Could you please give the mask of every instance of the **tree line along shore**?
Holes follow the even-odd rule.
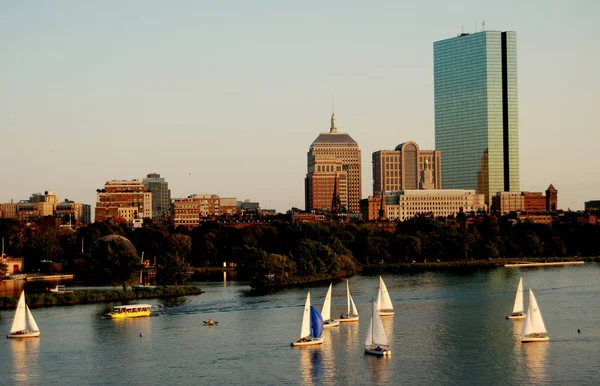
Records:
[[[12,219],[0,219],[0,234],[5,240],[5,251],[10,256],[26,258],[26,272],[71,273],[87,285],[119,284],[125,289],[130,283],[138,284],[140,270],[152,270],[159,285],[178,285],[190,279],[191,267],[222,266],[223,262],[235,267],[239,280],[251,280],[255,287],[290,285],[353,275],[364,269],[408,270],[475,265],[492,266],[494,259],[543,258],[562,258],[600,255],[600,227],[588,224],[567,223],[551,225],[513,222],[507,217],[497,220],[481,215],[473,225],[468,226],[459,219],[452,225],[446,225],[444,219],[418,217],[411,220],[398,223],[393,231],[373,223],[302,223],[286,221],[253,224],[240,228],[217,222],[207,222],[193,229],[148,225],[134,230],[114,221],[96,223],[74,230],[67,228],[31,227]],[[146,264],[141,263],[142,254]]]
[[[108,302],[116,302],[155,298],[162,298],[201,294],[204,292],[201,287],[193,285],[188,285],[184,286],[159,286],[138,291],[115,289],[105,289],[75,290],[65,293],[40,292],[26,293],[26,302],[30,308],[73,305],[80,304],[86,304]],[[0,297],[0,309],[14,309],[19,299],[19,295],[9,297]]]

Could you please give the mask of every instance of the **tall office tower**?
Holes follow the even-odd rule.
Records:
[[[373,196],[378,192],[405,190],[414,190],[421,189],[425,190],[436,189],[441,189],[441,158],[440,151],[436,150],[420,150],[418,145],[415,142],[409,141],[396,146],[395,150],[381,150],[377,151],[372,154],[373,169]]]
[[[361,173],[361,152],[356,142],[346,133],[341,133],[337,131],[335,114],[331,115],[331,125],[329,133],[321,133],[311,145],[307,154],[307,174],[305,180],[305,206],[307,211],[317,210],[330,211],[345,210],[350,213],[360,213],[359,202],[362,194]]]
[[[165,179],[160,177],[160,174],[154,173],[150,173],[143,179],[143,183],[152,194],[152,219],[163,219],[170,216],[171,208],[171,194],[168,188],[168,183]]]
[[[501,191],[519,191],[519,160],[516,49],[516,32],[483,31],[471,34],[462,33],[457,37],[434,42],[435,148],[440,150],[444,159],[442,169],[442,183],[445,189],[475,189],[484,196],[488,205],[492,196]]]

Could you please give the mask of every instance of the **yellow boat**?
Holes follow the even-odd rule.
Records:
[[[120,319],[129,318],[142,317],[151,315],[151,305],[145,304],[133,304],[131,305],[117,306],[113,307],[112,312],[107,313],[106,316],[110,318]]]

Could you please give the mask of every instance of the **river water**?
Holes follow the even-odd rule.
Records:
[[[338,328],[324,330],[325,342],[322,346],[291,348],[288,343],[298,338],[306,292],[310,290],[313,303],[320,310],[327,286],[288,289],[269,295],[253,295],[245,283],[228,281],[201,284],[207,292],[201,296],[148,300],[153,307],[153,317],[120,321],[101,318],[114,304],[104,304],[34,309],[33,313],[41,330],[41,338],[25,340],[0,339],[0,384],[47,385],[195,385],[240,384],[246,385],[319,384],[363,385],[372,383],[397,384],[495,385],[546,384],[592,385],[600,383],[600,306],[600,264],[589,263],[583,266],[518,269],[500,268],[461,275],[435,272],[416,274],[383,275],[396,310],[394,317],[383,317],[383,324],[394,354],[389,358],[378,358],[364,355],[363,350],[371,304],[378,285],[377,276],[357,276],[350,278],[350,289],[360,314],[360,322],[343,324]],[[519,276],[524,278],[524,288],[533,288],[551,338],[549,343],[523,344],[518,340],[523,321],[511,322],[503,317],[511,311]],[[334,283],[332,315],[339,315],[346,307],[345,282]],[[13,311],[1,311],[0,332],[7,333],[12,322]],[[201,322],[210,318],[219,321],[218,326],[208,327]]]

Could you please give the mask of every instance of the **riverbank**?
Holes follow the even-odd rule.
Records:
[[[30,308],[61,306],[96,303],[124,301],[157,298],[163,298],[192,295],[198,295],[205,292],[198,286],[158,286],[154,288],[149,288],[139,291],[113,289],[103,290],[77,290],[67,293],[36,293],[26,294],[26,302]],[[4,310],[15,308],[19,298],[18,296],[0,298],[0,309]]]
[[[366,274],[371,274],[385,272],[399,273],[431,271],[455,271],[459,272],[482,269],[491,269],[499,267],[503,267],[508,264],[525,264],[529,263],[533,264],[575,262],[600,262],[600,257],[590,257],[586,258],[574,257],[567,257],[551,258],[527,258],[523,259],[511,258],[478,259],[468,260],[443,261],[388,264],[375,264],[364,266],[362,272]]]

